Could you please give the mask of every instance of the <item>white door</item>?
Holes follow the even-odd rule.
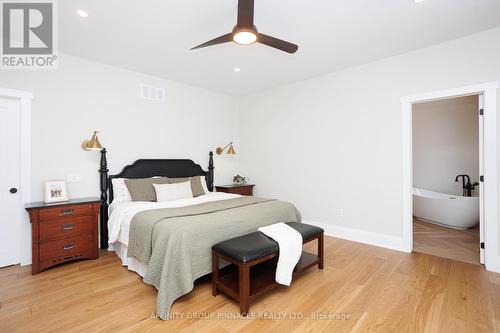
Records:
[[[17,100],[6,99],[0,98],[0,212],[0,267],[16,264],[20,263],[21,233],[20,232],[23,220],[23,206],[21,198],[20,179],[20,132],[21,125],[20,102]]]
[[[479,118],[479,169],[480,177],[484,174],[484,165],[483,161],[484,157],[484,118],[482,114],[484,107],[484,97],[483,94],[479,95],[479,108],[478,112]],[[483,264],[485,263],[485,255],[484,244],[485,240],[484,233],[484,188],[483,183],[480,178],[479,182],[480,210],[480,221],[479,225],[480,229],[479,231],[480,237],[480,263]]]

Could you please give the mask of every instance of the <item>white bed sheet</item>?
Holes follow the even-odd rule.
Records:
[[[109,234],[109,240],[108,242],[110,251],[115,251],[121,260],[123,265],[143,276],[145,271],[145,266],[134,258],[128,258],[127,253],[130,225],[131,221],[136,214],[142,211],[155,209],[183,207],[193,205],[209,202],[232,199],[241,196],[236,194],[231,194],[219,192],[210,193],[194,198],[185,199],[167,202],[122,202],[112,203],[109,208],[108,230]]]
[[[135,272],[144,278],[145,273],[147,267],[137,259],[129,257],[127,257],[128,247],[120,242],[116,242],[107,249],[110,251],[114,251],[122,262],[122,266],[127,266],[128,269]]]

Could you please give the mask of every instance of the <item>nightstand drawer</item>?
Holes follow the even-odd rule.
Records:
[[[43,209],[39,211],[39,217],[40,221],[47,221],[56,219],[61,218],[65,218],[74,216],[91,215],[93,214],[92,205],[88,204],[82,205],[67,205],[51,208]]]
[[[245,184],[241,185],[230,185],[222,186],[224,185],[216,186],[217,193],[218,192],[223,192],[227,193],[236,194],[247,196],[252,196],[253,194],[253,189],[255,185],[251,184]]]
[[[77,255],[83,254],[87,255],[93,252],[93,235],[89,234],[88,235],[84,235],[72,237],[68,237],[68,238],[40,243],[40,252],[39,257],[41,262],[59,258],[70,257]]]
[[[229,189],[228,192],[229,193],[238,194],[248,196],[252,196],[253,194],[253,188],[251,187],[242,187],[238,188]]]
[[[40,223],[39,232],[39,241],[45,241],[55,239],[63,237],[69,237],[81,234],[92,233],[93,229],[93,216],[77,216],[71,218],[61,219],[57,219],[50,221],[45,221]]]

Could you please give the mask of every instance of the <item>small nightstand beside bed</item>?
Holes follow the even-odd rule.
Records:
[[[83,198],[52,204],[47,204],[43,202],[37,202],[26,205],[26,210],[28,211],[32,228],[32,274],[36,274],[43,270],[56,265],[67,262],[82,259],[95,259],[99,257],[98,240],[98,214],[101,202],[99,198]]]
[[[115,250],[123,264],[143,277],[144,282],[154,285],[158,289],[157,304],[157,312],[160,318],[168,319],[172,303],[179,297],[191,291],[197,278],[212,272],[211,247],[219,242],[256,231],[259,227],[281,222],[301,222],[300,214],[292,204],[277,200],[265,199],[220,192],[213,193],[213,162],[211,156],[208,173],[191,160],[139,160],[123,169],[119,175],[110,176],[104,189],[107,195],[109,188],[110,215],[103,234],[109,234],[109,244],[111,249]],[[112,186],[120,179],[144,179],[158,176],[170,179],[189,177],[200,177],[206,181],[205,193],[196,197],[164,202],[139,202],[114,200],[114,193],[122,190]]]

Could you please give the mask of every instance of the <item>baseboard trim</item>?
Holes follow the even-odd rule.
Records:
[[[405,248],[403,238],[356,229],[337,226],[308,220],[302,222],[323,228],[325,232],[325,235],[343,239],[356,242],[375,246],[403,252],[408,252]]]

